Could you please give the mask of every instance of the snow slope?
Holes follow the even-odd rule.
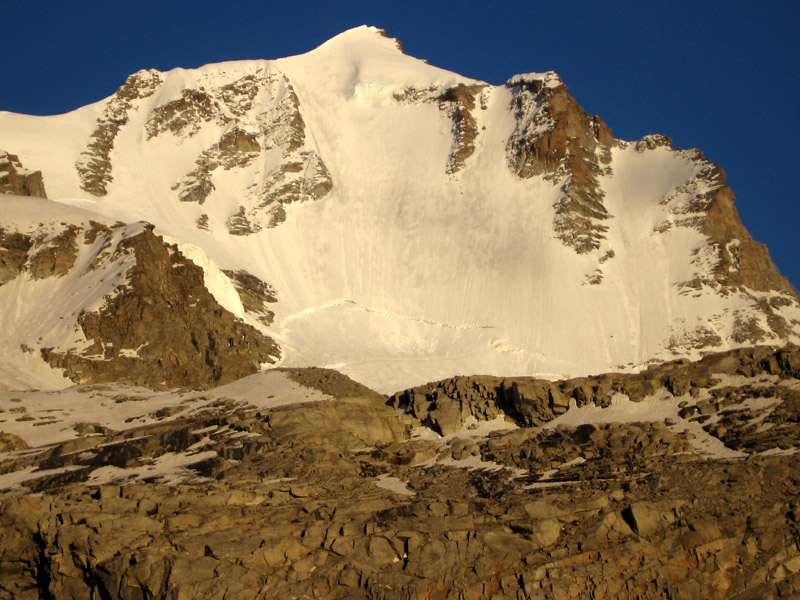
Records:
[[[769,328],[766,315],[754,310],[753,295],[704,289],[689,294],[680,284],[713,268],[701,261],[709,241],[699,230],[681,226],[655,231],[676,218],[666,201],[701,170],[688,154],[657,148],[641,152],[624,143],[613,150],[609,169],[598,177],[610,217],[603,252],[612,250],[613,259],[599,262],[597,253],[579,254],[556,239],[553,223],[562,186],[552,177],[518,178],[508,167],[507,143],[515,127],[512,88],[486,85],[403,55],[395,42],[374,28],[362,27],[344,33],[305,55],[272,61],[240,61],[145,75],[159,80],[153,94],[134,101],[109,153],[113,179],[102,197],[83,191],[75,167],[112,98],[65,115],[44,118],[0,112],[0,148],[17,153],[26,169],[42,169],[50,198],[127,222],[147,220],[160,232],[202,250],[224,305],[238,315],[242,311],[218,269],[244,269],[275,287],[278,299],[269,333],[281,345],[284,366],[324,366],[336,368],[371,387],[386,392],[457,374],[572,376],[638,366],[652,360],[701,353],[696,337],[709,331],[719,339],[713,351],[737,345],[733,330],[744,315],[766,331],[764,342],[786,342]],[[258,218],[259,199],[279,167],[291,159],[303,161],[303,177],[321,161],[331,181],[330,191],[318,200],[305,195],[284,207],[287,218],[272,228]],[[180,202],[178,185],[234,126],[249,132],[261,147],[256,158],[238,167],[215,166],[208,172],[214,188],[203,202]],[[479,105],[471,113],[477,123],[473,150],[460,170],[447,169],[454,145],[454,121],[437,98],[458,84],[479,87]],[[152,135],[153,115],[188,90],[200,90],[217,99],[216,116],[199,118],[189,126]],[[226,84],[260,81],[252,97],[225,105]],[[259,227],[248,235],[234,235],[226,225],[241,207]],[[302,138],[295,149],[285,140],[298,133],[288,126],[294,105],[303,121]],[[800,321],[797,301],[774,307],[782,319]],[[526,75],[554,86],[552,76]],[[15,291],[1,287],[8,307]],[[590,284],[599,271],[601,283]]]

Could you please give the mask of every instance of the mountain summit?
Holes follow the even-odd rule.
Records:
[[[4,248],[0,294],[4,386],[56,387],[131,373],[135,383],[216,384],[270,364],[332,367],[384,392],[458,374],[575,376],[644,366],[648,363],[760,343],[800,342],[800,306],[793,290],[741,224],[723,171],[696,150],[673,150],[670,139],[657,133],[631,143],[616,139],[600,117],[586,114],[555,72],[522,74],[497,87],[440,69],[403,54],[398,42],[372,26],[343,33],[304,55],[281,59],[219,63],[193,70],[139,71],[107,99],[63,115],[44,118],[0,112],[0,149],[13,155],[20,170],[40,171],[50,200],[5,200],[0,215],[0,246]],[[148,312],[162,332],[167,325],[181,330],[156,341],[136,326],[154,295],[164,308]],[[202,304],[206,321],[171,318]],[[36,317],[60,306],[55,329]],[[173,336],[183,350],[169,357]],[[165,277],[166,266],[188,277]],[[168,280],[173,293],[159,294]]]
[[[398,43],[372,27],[347,31],[303,56],[134,73],[107,99],[62,116],[0,116],[0,599],[332,598],[787,598],[800,596],[800,345],[800,303],[793,290],[741,224],[723,171],[696,150],[676,150],[658,133],[634,142],[618,140],[600,117],[585,113],[556,72],[522,74],[497,87],[433,67],[403,54]]]

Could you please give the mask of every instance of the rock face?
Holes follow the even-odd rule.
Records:
[[[4,327],[9,340],[17,343],[20,360],[33,353],[77,383],[116,382],[153,386],[203,387],[228,382],[259,371],[262,365],[274,362],[281,354],[276,344],[261,331],[223,307],[207,289],[204,271],[181,253],[177,246],[165,243],[148,224],[125,225],[91,220],[63,222],[56,221],[32,232],[0,229],[0,291],[9,294],[5,302],[27,304],[11,314],[4,313]],[[268,285],[240,275],[238,279],[251,284],[249,308],[264,328],[270,314],[263,303],[269,301]],[[18,314],[21,310],[48,316],[33,323]],[[8,214],[14,214],[15,207],[7,203]],[[6,361],[14,365],[15,358],[7,355]]]
[[[151,226],[140,233],[125,240],[114,249],[114,254],[132,254],[136,263],[128,272],[128,282],[96,312],[84,312],[78,320],[86,339],[93,343],[80,353],[42,349],[42,357],[54,367],[63,369],[74,382],[112,381],[146,385],[197,386],[220,384],[257,372],[262,363],[271,363],[279,353],[277,346],[257,330],[236,320],[234,315],[222,308],[204,286],[203,271],[154,234]]]
[[[461,378],[438,384],[437,406],[423,419],[433,424],[457,398],[468,425],[443,438],[420,426],[421,413],[398,412],[382,397],[332,371],[295,369],[271,374],[289,377],[299,389],[280,392],[265,378],[252,398],[235,400],[234,387],[211,390],[117,426],[75,423],[73,438],[32,453],[21,448],[0,457],[0,543],[0,598],[181,598],[185,597],[276,598],[299,597],[350,598],[780,598],[800,594],[800,549],[798,545],[800,349],[792,347],[781,350],[762,348],[712,355],[700,363],[676,363],[655,367],[640,379],[618,375],[551,383],[549,389],[587,402],[564,411],[540,400],[543,426],[499,427],[497,416],[516,414],[521,403],[500,409],[489,393],[528,400],[549,382]],[[84,390],[122,410],[153,411],[148,396],[95,386]],[[12,421],[22,436],[39,430],[32,423],[55,418],[31,402],[27,421]],[[0,395],[0,422],[15,408],[27,407],[28,396]],[[328,394],[314,402],[269,406],[283,394],[309,395]],[[481,419],[493,419],[494,432],[480,430]],[[410,404],[423,410],[420,390]]]
[[[782,375],[793,378],[800,378],[800,347],[790,346],[778,351],[768,347],[743,348],[723,353],[712,354],[697,362],[682,360],[652,365],[643,372],[632,374],[607,374],[556,381],[525,377],[502,378],[481,376],[459,377],[431,383],[394,394],[389,398],[389,404],[413,416],[421,422],[428,421],[430,426],[440,434],[447,435],[462,428],[470,418],[485,421],[504,415],[522,427],[541,426],[564,414],[572,406],[578,408],[590,405],[609,407],[614,395],[621,395],[634,402],[640,402],[664,388],[676,397],[688,395],[695,399],[707,392],[716,398],[718,394],[713,389],[725,377],[756,377],[764,375]],[[726,406],[714,400],[715,412]]]
[[[18,156],[0,150],[0,193],[7,194],[13,194],[23,196],[34,196],[43,198],[47,198],[41,171],[29,171],[22,166]]]
[[[590,117],[577,103],[556,73],[550,72],[542,75],[515,76],[505,84],[512,92],[512,104],[517,126],[510,137],[506,148],[509,166],[516,175],[522,178],[544,175],[561,184],[561,196],[556,205],[556,220],[553,227],[559,240],[582,255],[599,249],[607,227],[601,223],[610,216],[603,203],[604,194],[598,180],[611,161],[610,149],[618,145],[610,130],[599,116]]]

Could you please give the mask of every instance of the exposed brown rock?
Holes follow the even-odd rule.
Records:
[[[0,431],[0,452],[7,452],[19,450],[24,450],[29,448],[28,444],[21,438],[17,435],[10,433]]]
[[[557,203],[555,228],[558,238],[581,254],[598,249],[607,227],[598,222],[610,217],[603,203],[603,193],[596,178],[610,161],[610,148],[617,145],[609,128],[599,116],[591,117],[577,104],[557,75],[550,73],[538,78],[514,77],[506,84],[513,92],[512,109],[518,123],[507,144],[507,156],[511,170],[523,179],[541,174],[563,181],[561,200]]]
[[[0,456],[0,473],[40,473],[19,491],[0,495],[0,598],[168,598],[189,597],[278,598],[297,597],[352,598],[739,598],[794,597],[800,590],[798,454],[764,455],[766,433],[780,425],[797,429],[799,350],[756,348],[714,355],[699,363],[681,361],[652,368],[677,394],[699,389],[714,392],[690,405],[705,415],[687,413],[678,420],[741,413],[735,440],[760,440],[755,446],[742,445],[748,459],[718,460],[699,454],[684,426],[661,421],[512,429],[477,438],[456,437],[436,442],[410,438],[411,417],[384,405],[381,398],[349,397],[356,384],[328,370],[291,370],[298,382],[315,383],[342,399],[258,410],[225,402],[198,414],[120,432],[87,428],[75,439],[39,452]],[[156,461],[184,456],[185,483],[169,485],[156,474],[150,481],[140,476]],[[734,409],[756,394],[787,394],[771,414]],[[449,393],[478,398],[496,382],[483,378],[450,381]],[[624,387],[635,398],[639,386],[610,375],[573,383],[577,386]],[[100,486],[81,483],[100,473],[116,473],[116,478]],[[719,386],[714,374],[740,374],[736,384]],[[785,436],[784,448],[797,450],[799,437]],[[708,430],[722,432],[722,419]],[[466,467],[482,460],[483,468]]]
[[[28,259],[28,252],[33,245],[33,241],[29,236],[16,232],[7,232],[0,227],[0,271],[0,286],[14,278],[23,271],[24,266]]]
[[[277,302],[277,293],[272,286],[244,270],[224,270],[225,275],[231,279],[238,293],[245,311],[257,314],[259,319],[266,324],[270,324],[275,314],[268,308],[269,304]]]
[[[673,146],[672,139],[664,135],[656,133],[645,136],[635,143],[635,150],[638,152],[643,152],[647,150],[652,150],[656,148],[663,147],[671,150]]]
[[[233,380],[258,371],[260,364],[273,362],[280,352],[274,342],[251,327],[241,322],[218,304],[204,286],[202,270],[185,258],[176,248],[167,246],[148,226],[141,233],[123,240],[114,251],[116,255],[133,254],[137,262],[128,272],[128,282],[97,312],[85,312],[78,319],[86,339],[94,343],[83,352],[42,349],[42,357],[54,367],[64,369],[68,377],[77,382],[119,381],[143,385],[201,387]]]
[[[76,241],[79,231],[78,227],[69,227],[57,234],[35,249],[35,253],[31,256],[28,268],[34,280],[55,276],[64,276],[71,270],[75,263],[77,256],[77,245]]]
[[[397,393],[390,397],[389,404],[410,414],[423,423],[429,423],[434,430],[443,435],[449,434],[461,428],[467,418],[471,416],[481,420],[492,420],[502,413],[495,401],[498,389],[502,384],[502,378],[484,376],[482,377],[457,377],[433,384],[428,384]]]
[[[476,98],[487,85],[476,85],[468,86],[461,84],[447,90],[439,99],[439,107],[452,121],[452,135],[453,139],[452,148],[446,168],[447,173],[454,173],[463,168],[466,159],[473,154],[475,147],[474,141],[478,134],[477,123],[472,113],[476,105]]]
[[[389,404],[413,416],[421,422],[428,422],[439,433],[448,434],[461,428],[471,415],[479,420],[491,420],[502,413],[523,427],[541,426],[567,410],[573,401],[578,407],[590,403],[607,407],[613,393],[620,393],[636,403],[663,388],[675,396],[687,394],[697,395],[700,389],[711,387],[715,381],[714,374],[754,376],[766,373],[794,379],[800,371],[800,348],[791,344],[782,350],[766,347],[742,348],[709,355],[693,364],[684,359],[652,365],[639,373],[627,374],[613,373],[555,381],[526,377],[505,378],[482,376],[458,377],[431,383],[394,394],[389,399]]]
[[[4,151],[0,150],[0,193],[5,194],[13,194],[23,196],[31,196],[47,198],[41,171],[29,171],[23,167],[17,155],[10,154]]]
[[[719,261],[714,272],[717,281],[724,286],[736,289],[747,288],[757,291],[778,291],[794,297],[794,291],[787,279],[779,274],[769,255],[766,246],[753,240],[742,224],[734,203],[734,195],[731,189],[727,186],[725,173],[720,167],[709,162],[699,155],[700,160],[704,160],[707,166],[702,179],[713,185],[713,189],[700,199],[705,216],[701,224],[701,230],[717,248]]]
[[[179,199],[184,202],[196,202],[202,205],[215,188],[212,181],[212,172],[219,167],[228,170],[245,166],[249,164],[257,158],[261,149],[254,135],[235,126],[224,133],[218,142],[202,153],[195,162],[196,168],[185,176],[183,180],[172,187],[173,190],[179,190]]]
[[[245,207],[240,205],[237,212],[228,218],[226,225],[230,234],[243,236],[257,232],[260,228],[252,224],[248,218]],[[285,218],[285,212],[282,217]]]
[[[126,81],[108,101],[103,114],[98,120],[96,129],[92,134],[86,149],[75,165],[81,181],[81,188],[95,196],[105,196],[109,185],[113,181],[111,155],[116,137],[120,130],[129,121],[129,112],[136,109],[136,102],[152,95],[161,83],[160,74],[154,70],[146,71],[142,70],[128,77]]]
[[[201,89],[183,89],[181,93],[181,97],[156,108],[152,112],[145,127],[148,139],[156,136],[166,131],[176,135],[184,133],[191,136],[198,132],[202,123],[217,119],[222,124],[228,122],[221,113],[219,104],[205,91]]]
[[[386,397],[355,381],[333,369],[311,367],[307,368],[279,368],[275,371],[287,373],[291,379],[302,385],[319,391],[335,398],[366,398],[382,403],[386,401]]]
[[[298,152],[297,162],[286,162],[273,170],[266,179],[261,194],[261,203],[250,213],[257,216],[263,209],[267,209],[270,216],[269,227],[275,227],[285,220],[286,215],[284,206],[290,203],[321,199],[329,193],[333,186],[332,181],[326,166],[314,151]]]
[[[238,117],[244,116],[253,107],[253,102],[258,94],[262,80],[261,73],[242,76],[243,77],[231,83],[223,85],[220,89],[222,99],[228,109],[233,114]]]
[[[55,276],[60,277],[66,275],[74,266],[77,256],[77,240],[79,227],[70,226],[53,235],[43,235],[36,239],[18,232],[7,233],[0,227],[0,286],[25,271],[28,271],[34,280]]]

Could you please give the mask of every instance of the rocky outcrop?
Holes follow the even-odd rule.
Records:
[[[261,228],[256,223],[255,218],[265,208],[270,216],[268,227],[277,226],[286,219],[285,206],[292,203],[319,200],[328,194],[333,186],[331,178],[325,165],[317,154],[311,150],[294,154],[295,160],[285,162],[271,171],[264,183],[259,205],[251,213],[249,232],[254,232]],[[241,227],[229,227],[231,234],[242,235]]]
[[[41,171],[30,171],[24,168],[17,155],[10,154],[7,152],[0,150],[0,193],[5,194],[13,194],[23,196],[31,196],[47,198]]]
[[[202,151],[195,161],[195,168],[171,186],[181,201],[204,204],[215,190],[214,173],[217,169],[232,170],[263,163],[268,170],[260,176],[261,182],[245,194],[247,198],[227,220],[225,226],[232,235],[249,235],[265,227],[274,227],[285,220],[285,206],[290,203],[322,199],[332,188],[332,181],[326,166],[316,152],[306,145],[305,126],[299,107],[299,100],[287,78],[275,69],[259,69],[230,83],[208,82],[195,89],[183,89],[180,97],[155,108],[149,117],[146,126],[148,139],[166,133],[181,137],[191,137],[211,122],[224,129],[219,141]],[[197,227],[208,228],[207,220]]]
[[[74,267],[78,252],[77,240],[81,229],[75,226],[67,226],[61,230],[50,234],[43,232],[36,237],[18,232],[0,229],[0,285],[13,279],[24,272],[28,272],[33,280],[44,279],[50,277],[63,277]]]
[[[482,422],[504,415],[523,427],[542,426],[567,411],[570,406],[582,407],[591,404],[602,407],[608,407],[615,396],[619,395],[638,403],[662,390],[677,398],[688,394],[694,399],[711,390],[725,376],[755,377],[765,374],[792,379],[800,377],[800,347],[791,345],[779,350],[768,347],[752,347],[711,354],[694,363],[684,359],[652,365],[642,372],[630,374],[615,373],[553,381],[528,377],[511,377],[507,378],[480,376],[458,377],[428,384],[396,393],[390,397],[389,404],[425,423],[441,434],[447,435],[461,429],[470,417]]]
[[[29,448],[28,444],[21,438],[17,435],[0,431],[0,452],[7,452],[19,450],[24,450]]]
[[[155,137],[167,131],[175,135],[185,134],[191,136],[199,131],[203,123],[215,120],[222,125],[230,121],[224,115],[218,102],[203,89],[183,89],[180,97],[154,109],[149,117],[145,127],[148,139]]]
[[[196,202],[202,205],[214,189],[212,178],[212,172],[220,167],[226,170],[243,167],[251,163],[259,156],[260,148],[254,135],[236,127],[224,132],[219,142],[202,152],[195,162],[196,168],[185,176],[180,182],[173,185],[172,190],[178,190],[180,202]]]
[[[280,352],[274,342],[252,327],[236,319],[233,314],[221,307],[205,287],[202,269],[184,257],[176,247],[167,245],[148,225],[139,234],[125,238],[114,248],[109,260],[131,255],[134,264],[127,272],[127,282],[118,288],[99,310],[81,313],[78,322],[90,346],[82,351],[44,348],[41,355],[52,367],[63,369],[68,377],[76,382],[116,381],[143,385],[195,387],[223,383],[257,372],[261,364],[273,362]]]
[[[126,81],[107,102],[102,116],[98,118],[96,128],[92,133],[87,147],[75,165],[81,181],[81,189],[97,197],[106,195],[109,186],[113,180],[111,155],[117,135],[122,127],[128,123],[130,112],[137,110],[139,101],[153,95],[162,81],[159,73],[154,70],[142,70],[128,77]]]
[[[46,323],[5,321],[6,335],[14,343],[6,345],[6,352],[39,355],[53,367],[61,369],[74,382],[118,381],[143,385],[201,387],[233,380],[258,371],[263,364],[274,362],[281,352],[272,340],[222,307],[205,286],[204,271],[182,255],[176,246],[166,244],[150,225],[131,225],[90,220],[45,223],[33,231],[0,228],[0,287],[14,281],[16,292],[35,308],[23,307]],[[275,301],[274,292],[269,285],[240,271],[236,277],[250,312],[267,326],[272,315],[265,303]],[[43,287],[35,287],[40,280],[56,280]],[[30,290],[45,289],[47,294],[32,295]],[[49,329],[56,327],[60,333],[51,337]]]
[[[384,396],[332,369],[313,367],[307,368],[278,368],[274,371],[285,373],[294,381],[306,388],[314,389],[334,398],[363,398],[382,403],[386,400]]]
[[[498,390],[503,384],[503,379],[495,377],[457,377],[440,382],[428,384],[400,392],[390,397],[389,401],[390,405],[411,415],[422,423],[429,426],[441,435],[448,435],[462,428],[467,420],[471,417],[481,421],[488,421],[504,414],[498,401]]]
[[[476,119],[472,114],[476,107],[476,99],[487,86],[483,85],[475,85],[469,86],[461,84],[446,91],[439,97],[439,108],[452,122],[452,134],[453,142],[446,169],[448,174],[454,173],[463,168],[465,162],[473,153],[475,149],[475,140],[478,134],[478,128]]]
[[[556,206],[555,233],[560,240],[581,255],[599,249],[607,227],[601,223],[610,216],[603,203],[604,194],[597,179],[610,162],[610,148],[617,145],[611,131],[599,116],[591,117],[579,106],[559,77],[553,71],[545,74],[519,75],[509,80],[505,85],[512,90],[511,109],[516,120],[516,126],[508,141],[506,149],[509,166],[518,177],[527,178],[542,174],[562,183],[562,195]]]
[[[22,272],[28,259],[28,252],[33,245],[33,241],[30,236],[17,232],[11,231],[7,232],[0,228],[0,268],[0,286],[14,278]]]
[[[28,270],[34,280],[50,277],[62,277],[74,267],[77,256],[77,240],[80,228],[72,226],[67,228],[61,232],[47,238],[45,242],[39,245],[31,257],[28,266]]]
[[[224,270],[225,275],[230,278],[239,296],[245,311],[255,314],[257,319],[267,325],[271,324],[275,313],[268,308],[269,304],[277,302],[277,293],[272,286],[244,270]]]
[[[385,399],[332,371],[295,369],[287,372],[297,383],[324,391],[331,400],[265,409],[222,399],[190,414],[161,409],[156,422],[119,431],[86,424],[75,438],[35,452],[12,452],[0,458],[0,508],[0,598],[161,598],[202,597],[259,598],[315,597],[334,598],[742,598],[793,597],[800,593],[798,413],[800,409],[800,350],[755,348],[710,356],[698,363],[678,362],[656,366],[637,377],[614,374],[560,383],[478,377],[431,384],[437,405],[431,409],[422,390],[404,394],[409,403],[406,415],[385,403]],[[536,403],[550,417],[562,412],[553,392],[601,404],[620,388],[630,399],[651,402],[652,412],[633,422],[610,418],[592,423],[499,429],[487,435],[467,427],[446,438],[419,436],[419,417],[447,428],[444,403],[460,398],[459,411],[475,420],[511,414],[490,396],[514,398],[519,411]],[[740,460],[708,453],[705,435],[729,451],[738,447]],[[679,407],[674,415],[665,419],[661,405]]]

